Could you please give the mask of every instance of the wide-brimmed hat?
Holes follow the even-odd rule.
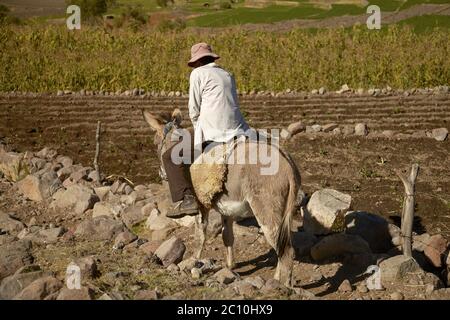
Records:
[[[213,53],[212,49],[210,45],[206,43],[197,43],[191,47],[191,58],[188,63],[188,66],[193,66],[193,63],[206,56],[210,56],[214,58],[214,59],[218,59],[221,57],[214,53]]]

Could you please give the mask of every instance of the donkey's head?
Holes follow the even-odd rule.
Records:
[[[167,180],[166,172],[162,163],[162,154],[176,143],[176,140],[171,138],[171,134],[172,135],[176,128],[180,128],[181,123],[182,119],[181,111],[177,108],[170,114],[158,114],[154,115],[147,111],[143,111],[143,116],[145,120],[149,125],[151,129],[155,132],[154,139],[154,143],[157,148],[157,155],[160,162],[159,174],[162,180]]]

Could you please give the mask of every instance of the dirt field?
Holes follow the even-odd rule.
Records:
[[[251,125],[258,128],[282,128],[301,119],[306,125],[336,123],[342,127],[360,122],[366,123],[371,131],[367,137],[336,135],[330,133],[298,134],[286,144],[301,171],[303,188],[308,195],[320,188],[329,187],[350,194],[353,199],[353,208],[381,214],[398,225],[403,196],[403,186],[393,172],[394,168],[409,169],[412,163],[419,162],[421,169],[417,182],[417,217],[414,228],[416,232],[441,233],[448,238],[450,231],[450,141],[439,142],[425,136],[425,130],[447,126],[450,119],[450,95],[373,96],[339,95],[330,94],[322,96],[242,97],[241,102],[244,113]],[[0,96],[0,138],[17,151],[38,150],[45,146],[52,147],[86,165],[91,165],[94,152],[95,130],[97,119],[103,122],[101,168],[107,174],[123,174],[136,183],[147,183],[157,181],[157,163],[151,133],[147,125],[141,118],[140,110],[144,108],[157,113],[172,110],[176,105],[186,112],[186,98],[46,96],[30,96]],[[329,262],[318,266],[305,259],[295,263],[295,278],[298,284],[321,297],[336,299],[358,298],[359,292],[341,293],[336,289],[344,278],[356,284],[362,271],[357,263]],[[135,271],[137,265],[144,263],[138,256],[126,252],[119,262],[111,250],[81,243],[74,246],[63,242],[34,253],[39,264],[62,275],[71,256],[95,254],[102,260],[103,269]],[[240,227],[237,238],[236,258],[241,276],[260,275],[267,280],[272,276],[275,256],[256,229]],[[226,292],[209,291],[194,281],[168,276],[157,270],[158,279],[144,280],[159,286],[165,294],[173,294],[182,290],[182,297],[199,298],[227,298]],[[3,196],[0,208],[27,216],[29,212],[44,211],[38,205],[20,200],[14,201],[18,192],[2,184],[0,192]],[[204,256],[223,260],[222,240],[218,237],[208,242]],[[194,247],[193,229],[179,229],[175,233],[186,240],[188,251],[185,256],[190,256]],[[122,285],[123,292],[129,292],[140,276],[131,276]],[[371,291],[364,299],[389,298],[390,292]],[[420,299],[425,297],[423,293],[412,290],[404,293],[406,299]],[[37,214],[39,224],[53,221],[53,217]],[[382,137],[381,130],[393,130],[396,135],[392,138]],[[69,229],[85,217],[81,216],[77,220],[64,222]]]
[[[298,134],[287,144],[287,148],[293,155],[301,171],[305,191],[310,193],[319,188],[327,186],[350,193],[354,199],[355,208],[379,213],[385,216],[397,216],[401,205],[402,185],[393,172],[393,168],[408,169],[413,162],[418,162],[421,166],[417,189],[418,195],[418,212],[428,230],[439,229],[450,234],[450,155],[450,145],[448,141],[440,142],[424,137],[411,137],[412,132],[448,126],[450,119],[450,96],[443,95],[384,96],[380,97],[333,95],[320,96],[300,97],[242,97],[241,103],[245,116],[254,128],[284,128],[294,121],[302,120],[306,125],[335,123],[341,126],[362,122],[368,125],[370,133],[366,138],[326,134]],[[52,147],[86,165],[91,164],[94,154],[96,121],[102,121],[102,137],[101,166],[104,173],[124,175],[137,183],[157,182],[157,164],[151,131],[142,119],[140,110],[144,108],[158,113],[172,110],[175,106],[180,107],[187,117],[186,98],[161,98],[54,96],[28,96],[12,97],[2,96],[0,100],[0,136],[9,144],[19,151],[38,150],[46,146]],[[392,130],[401,135],[393,138],[387,138],[380,135],[381,130]]]

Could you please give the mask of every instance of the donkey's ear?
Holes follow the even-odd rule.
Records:
[[[181,112],[179,108],[175,108],[171,116],[172,120],[176,126],[179,126],[181,124],[182,120],[182,116]]]
[[[147,111],[142,111],[143,116],[145,120],[149,125],[153,131],[155,131],[160,134],[163,132],[164,125],[162,121],[157,117],[153,115]]]

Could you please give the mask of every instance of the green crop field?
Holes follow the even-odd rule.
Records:
[[[431,37],[429,32],[414,33],[413,28],[392,26],[379,31],[371,31],[364,27],[356,27],[349,29],[332,29],[309,32],[305,30],[294,30],[283,33],[244,31],[236,28],[214,33],[203,34],[201,40],[210,42],[223,57],[220,62],[235,74],[240,90],[282,90],[287,89],[308,90],[325,86],[330,89],[336,89],[345,83],[354,88],[384,87],[388,85],[394,88],[427,87],[450,83],[450,34],[447,28],[434,30]],[[186,63],[191,45],[200,40],[198,34],[188,29],[178,32],[170,32],[117,30],[108,35],[102,28],[86,27],[76,32],[70,32],[63,27],[36,28],[32,26],[8,27],[0,29],[0,91],[16,91],[53,92],[60,89],[80,90],[84,89],[113,91],[134,88],[142,88],[146,90],[187,91],[189,70]]]
[[[192,0],[186,1],[168,0],[166,8],[160,5],[167,0],[116,0],[114,4],[110,6],[105,14],[120,16],[128,11],[130,7],[137,8],[145,17],[151,17],[156,14],[163,14],[169,19],[181,18],[186,26],[201,27],[223,27],[253,23],[270,23],[286,21],[296,19],[312,19],[317,21],[334,17],[341,17],[355,15],[365,15],[367,3],[357,0],[340,1],[300,0],[287,1],[263,0]],[[64,9],[67,4],[66,0],[46,0],[45,5],[41,8],[38,3],[28,0],[0,0],[0,4],[4,4],[12,8],[14,14],[25,17],[38,15],[42,17],[36,21],[45,21],[45,18],[52,19],[65,17]],[[408,9],[416,5],[425,4],[433,4],[442,5],[449,4],[449,0],[372,0],[368,3],[378,5],[382,12],[396,12]],[[430,15],[440,13],[426,12]],[[419,8],[417,14],[421,14]]]
[[[138,24],[117,26],[106,30],[102,23],[84,23],[81,30],[69,32],[64,25],[48,24],[40,18],[20,25],[4,24],[0,29],[0,91],[27,91],[46,92],[62,89],[75,90],[84,89],[113,91],[134,88],[142,88],[149,91],[187,90],[189,70],[186,63],[191,45],[200,40],[210,42],[223,56],[222,63],[235,74],[241,91],[286,89],[309,90],[323,86],[333,90],[345,83],[355,88],[360,87],[364,88],[390,86],[394,88],[425,87],[450,83],[450,20],[448,16],[433,14],[412,17],[390,26],[384,25],[381,30],[368,30],[365,25],[342,28],[336,26],[325,29],[310,27],[306,29],[289,28],[285,32],[258,31],[241,27],[246,23],[268,23],[300,18],[315,22],[335,16],[365,14],[365,7],[357,5],[357,1],[349,1],[329,6],[305,1],[280,2],[276,5],[269,1],[267,7],[254,8],[244,7],[250,3],[241,0],[233,4],[233,8],[221,10],[213,7],[203,7],[204,0],[193,0],[177,9],[171,8],[159,9],[154,0],[118,0],[112,10],[119,15],[125,3],[141,4],[143,11],[177,11],[177,18],[184,16],[180,12],[191,12],[186,24],[180,23],[175,30],[170,24],[165,28],[155,28],[146,24],[145,18]],[[380,1],[370,1],[379,4],[388,11],[427,1]],[[198,30],[190,27],[228,27],[198,34]],[[276,48],[283,48],[282,53]]]
[[[416,33],[420,33],[429,32],[436,28],[439,28],[450,31],[450,17],[446,16],[430,15],[422,15],[424,16],[419,16],[404,20],[399,23],[401,25],[408,25],[413,27],[413,29]]]

